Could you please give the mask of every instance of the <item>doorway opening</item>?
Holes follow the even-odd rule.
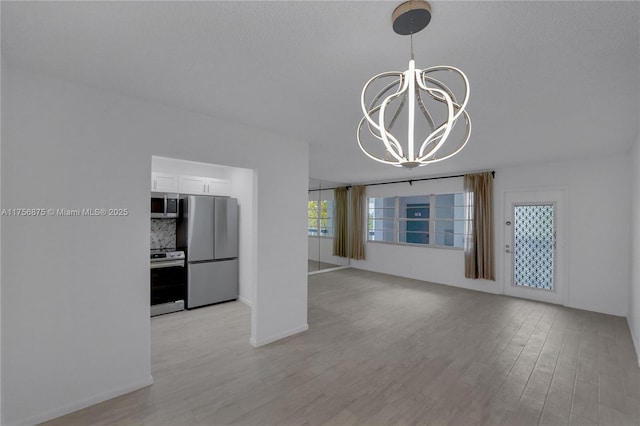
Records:
[[[156,156],[151,157],[151,193],[153,197],[166,194],[179,200],[182,207],[184,199],[189,196],[208,198],[234,199],[237,206],[234,215],[237,219],[237,238],[234,237],[237,248],[236,258],[237,270],[237,300],[249,306],[251,311],[251,337],[255,331],[255,287],[257,279],[256,249],[257,219],[257,177],[254,170],[249,169]],[[150,220],[150,252],[165,250],[169,252],[173,249],[179,252],[183,244],[178,241],[178,228],[180,212],[175,215],[166,215],[166,217],[152,216]],[[189,254],[185,253],[185,270],[189,265]]]

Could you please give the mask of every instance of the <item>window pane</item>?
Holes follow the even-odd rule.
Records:
[[[393,197],[387,197],[383,198],[369,198],[369,208],[390,208],[394,209],[395,207],[395,198]]]
[[[438,246],[452,247],[453,245],[453,234],[451,233],[440,233],[436,232],[435,237],[435,244]]]
[[[405,210],[400,210],[405,212],[401,217],[409,219],[425,219],[425,220],[429,218],[430,210],[428,205],[412,204],[411,205],[407,205]]]
[[[454,231],[454,221],[452,220],[436,220],[435,223],[435,232],[438,233],[443,233],[448,232],[453,233]]]
[[[395,198],[370,198],[369,201],[368,218],[389,218],[393,219],[395,216]]]
[[[428,236],[429,232],[429,220],[411,220],[401,219],[399,222],[399,242],[421,244],[428,244],[429,240]]]
[[[308,201],[308,236],[318,236],[318,231],[317,227],[318,225],[317,220],[317,216],[318,211],[317,207],[318,205],[317,201]]]
[[[440,207],[455,206],[465,206],[465,200],[464,193],[456,193],[454,194],[442,194],[436,195],[436,206]]]
[[[394,242],[394,238],[393,231],[386,232],[380,231],[370,230],[369,233],[368,240],[371,241],[377,241]]]
[[[399,203],[402,208],[403,205],[412,204],[429,204],[429,196],[409,196],[405,197],[399,197]]]
[[[320,235],[324,237],[333,237],[334,235],[333,228],[322,228],[321,226],[320,231]]]
[[[445,218],[443,219],[449,218],[453,218],[454,211],[454,207],[452,206],[450,207],[437,207],[436,210],[436,218]]]
[[[441,195],[436,195],[436,206],[454,206],[455,204],[455,194],[439,194]]]
[[[334,228],[332,225],[326,226],[322,226],[321,224],[320,229],[320,235],[324,237],[333,237],[334,235]]]
[[[466,231],[466,225],[467,221],[460,221],[456,220],[455,222],[454,220],[454,232],[457,234],[464,234]]]
[[[322,200],[318,201],[308,201],[308,236],[315,236],[334,237],[335,201],[333,200]]]
[[[448,218],[465,219],[465,208],[461,206],[456,207],[450,206],[452,207],[436,207],[436,218]]]
[[[371,230],[388,231],[393,231],[394,229],[394,221],[391,219],[372,219],[371,221],[370,219],[370,224],[369,229]]]
[[[393,219],[395,215],[394,210],[395,209],[369,209],[369,217],[372,218],[386,218]]]
[[[429,244],[429,234],[424,232],[415,232],[410,231],[406,232],[401,232],[399,235],[399,242],[403,243],[414,244],[422,244],[424,245]]]
[[[464,235],[450,233],[435,233],[435,246],[447,247],[464,248]]]
[[[332,212],[328,210],[327,205],[325,201],[323,201],[321,205],[320,216],[320,228],[323,229],[332,226],[333,220],[332,216]],[[324,233],[320,234],[324,236]]]
[[[413,196],[411,197],[399,197],[399,218],[424,219],[429,219],[429,209],[430,205],[428,196]]]
[[[383,241],[394,242],[394,219],[370,219],[369,222],[368,239],[372,241]]]
[[[369,198],[368,201],[368,241],[381,241],[394,242],[395,201],[395,197],[386,197],[384,198]]]
[[[429,196],[413,196],[409,197],[399,197],[399,230],[398,241],[401,243],[416,244],[429,244],[429,228],[430,206]]]

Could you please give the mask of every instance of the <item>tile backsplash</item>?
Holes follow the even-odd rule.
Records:
[[[155,249],[170,248],[175,249],[176,245],[176,219],[151,219],[151,227],[150,231],[151,241],[150,248]]]

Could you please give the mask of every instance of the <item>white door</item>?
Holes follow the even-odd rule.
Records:
[[[512,296],[565,305],[566,285],[564,274],[565,246],[563,217],[564,213],[564,190],[544,190],[540,191],[505,192],[504,219],[504,236],[505,294]]]

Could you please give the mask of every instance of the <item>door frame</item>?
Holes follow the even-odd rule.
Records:
[[[560,187],[516,188],[503,191],[500,215],[501,219],[500,225],[502,235],[499,241],[498,251],[501,255],[503,277],[502,282],[502,293],[508,296],[524,298],[532,300],[557,304],[566,306],[569,292],[569,286],[567,262],[568,258],[568,189],[565,185]],[[511,259],[512,254],[505,252],[507,243],[511,246],[513,224],[513,204],[537,204],[554,203],[554,217],[556,233],[556,242],[554,262],[554,290],[550,291],[514,286],[512,282],[513,277]],[[506,225],[506,221],[511,221],[512,225]]]

